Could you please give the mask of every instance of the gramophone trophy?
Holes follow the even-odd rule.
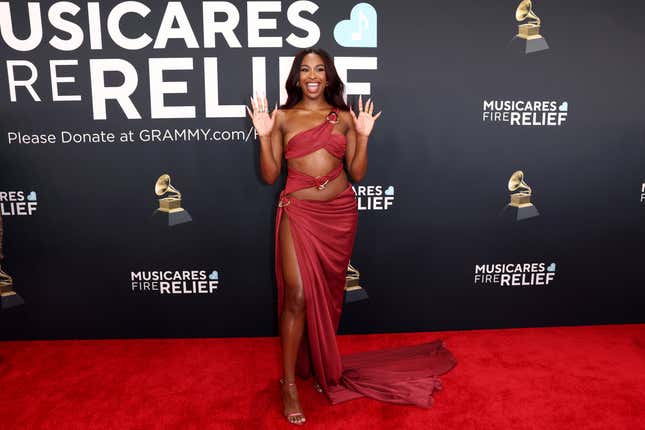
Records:
[[[23,304],[24,300],[13,290],[13,278],[3,271],[0,265],[0,308],[5,309]],[[2,218],[0,215],[0,264],[3,259],[2,245],[3,233],[3,225]]]
[[[168,226],[172,226],[193,221],[190,215],[186,210],[181,207],[181,193],[170,184],[170,177],[168,174],[164,174],[159,177],[155,184],[155,193],[158,197],[168,193],[168,196],[158,200],[159,204],[159,208],[155,212],[154,216],[159,217],[163,216]]]
[[[364,288],[359,285],[359,278],[360,274],[358,270],[352,266],[350,261],[348,265],[346,276],[345,297],[345,303],[349,303],[356,302],[363,300],[368,299],[368,296]]]
[[[525,54],[536,52],[549,49],[548,45],[544,37],[540,35],[540,18],[532,11],[532,0],[522,0],[516,10],[516,21],[521,22],[526,20],[528,21],[518,26],[518,32],[514,39],[522,42]]]
[[[540,215],[537,209],[531,202],[532,189],[524,182],[524,175],[522,171],[516,171],[511,176],[508,183],[508,190],[514,193],[510,195],[510,202],[505,209],[510,210],[510,214],[515,221],[519,221]]]

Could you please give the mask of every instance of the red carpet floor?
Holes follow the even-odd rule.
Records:
[[[345,353],[420,342],[442,337],[460,363],[442,378],[444,389],[436,394],[434,407],[426,410],[412,406],[391,405],[367,399],[360,399],[332,406],[306,382],[300,381],[300,397],[308,419],[304,428],[345,429],[603,429],[645,430],[645,324],[528,329],[488,330],[423,333],[339,336],[340,349]],[[279,347],[277,338],[237,338],[227,339],[68,341],[0,342],[0,429],[295,429],[282,418],[278,387],[279,367]]]

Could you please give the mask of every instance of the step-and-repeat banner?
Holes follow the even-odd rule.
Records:
[[[362,286],[369,299],[345,303],[340,332],[349,333],[636,322],[644,320],[645,100],[641,77],[645,76],[643,4],[637,1],[507,0],[493,2],[436,0],[382,1],[11,1],[0,1],[0,209],[2,233],[0,339],[277,335],[273,229],[277,197],[285,181],[264,185],[259,174],[259,140],[244,110],[253,91],[266,91],[271,104],[285,99],[284,82],[296,51],[313,45],[330,51],[352,104],[359,96],[372,97],[381,115],[369,140],[369,173],[353,186],[361,213],[348,286]]]

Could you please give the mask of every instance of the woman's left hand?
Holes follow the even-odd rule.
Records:
[[[379,111],[376,115],[372,116],[374,105],[370,97],[363,108],[362,97],[359,95],[359,110],[358,117],[350,108],[356,132],[358,135],[366,137],[371,133],[375,121],[381,115],[382,111]]]

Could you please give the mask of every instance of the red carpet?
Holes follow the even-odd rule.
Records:
[[[342,353],[415,343],[442,337],[459,362],[458,366],[442,378],[444,390],[435,394],[435,405],[427,410],[411,406],[391,405],[368,399],[359,399],[332,407],[308,382],[299,381],[301,401],[308,419],[304,428],[345,429],[603,429],[645,429],[645,325],[623,325],[371,335],[339,336]],[[278,338],[236,338],[227,339],[67,341],[0,342],[0,429],[294,429],[282,416],[278,387],[279,367]]]

